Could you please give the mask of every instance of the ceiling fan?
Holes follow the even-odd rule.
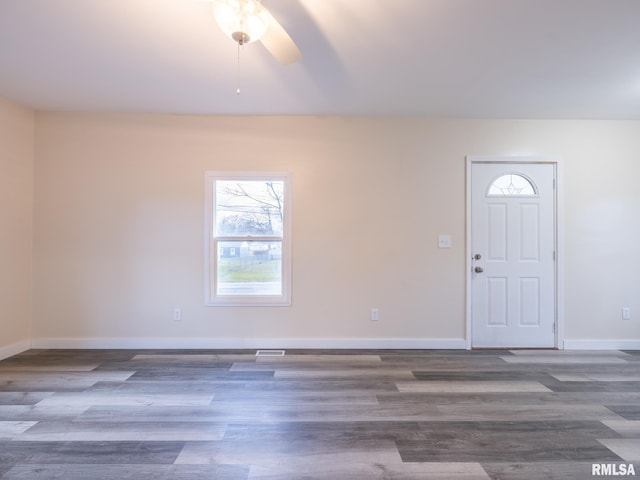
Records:
[[[281,64],[286,65],[298,61],[302,58],[302,54],[288,33],[262,4],[260,0],[197,0],[213,2],[215,20],[223,32],[240,46],[259,40],[265,47]]]

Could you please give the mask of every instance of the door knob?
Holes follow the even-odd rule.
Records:
[[[474,269],[475,273],[481,273],[483,272],[483,268],[478,266],[477,265]]]
[[[473,258],[475,260],[480,260],[481,258],[481,254],[475,254]]]

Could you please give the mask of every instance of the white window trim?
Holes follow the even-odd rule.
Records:
[[[291,199],[291,172],[258,172],[252,171],[242,172],[208,171],[205,174],[205,187],[204,280],[205,306],[291,306],[291,301]],[[214,251],[213,231],[214,207],[214,184],[215,180],[276,180],[284,182],[284,196],[283,213],[284,219],[282,241],[282,295],[276,296],[264,296],[256,295],[244,296],[240,295],[226,296],[215,295],[215,264],[217,257]],[[258,236],[251,239],[258,239]]]

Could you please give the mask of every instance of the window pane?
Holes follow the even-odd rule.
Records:
[[[528,179],[518,174],[507,174],[501,176],[494,181],[491,185],[488,192],[488,196],[533,196],[537,194],[534,187]]]
[[[216,236],[282,236],[283,230],[283,209],[284,181],[243,181],[217,180],[215,184],[216,206]]]
[[[291,175],[285,172],[211,172],[206,172],[205,205],[206,216],[205,287],[206,305],[276,305],[289,306],[291,302],[291,262],[290,217],[291,206],[290,189]]]
[[[282,296],[282,241],[265,242],[259,241],[218,241],[216,295],[226,296],[241,295]]]

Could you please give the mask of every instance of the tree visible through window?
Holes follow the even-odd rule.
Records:
[[[208,303],[243,304],[249,303],[288,304],[290,300],[289,291],[289,180],[288,175],[256,174],[218,174],[210,172],[207,176],[207,197],[208,209],[209,255],[207,282]]]

